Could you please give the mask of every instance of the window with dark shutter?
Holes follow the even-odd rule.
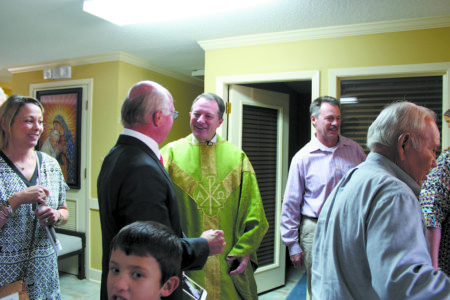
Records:
[[[394,102],[402,101],[406,100],[433,110],[437,116],[437,120],[438,128],[442,129],[442,103],[443,89],[442,76],[425,76],[423,77],[389,78],[369,79],[362,79],[342,80],[340,85],[341,97],[340,95],[342,120],[341,125],[341,134],[358,142],[368,154],[369,151],[366,145],[367,132],[369,127],[384,107]]]

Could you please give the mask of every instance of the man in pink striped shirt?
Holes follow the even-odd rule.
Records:
[[[333,97],[323,96],[314,100],[310,107],[311,120],[316,132],[309,143],[304,146],[292,159],[282,207],[281,220],[281,235],[283,243],[288,247],[291,261],[295,267],[302,270],[306,268],[308,285],[307,292],[307,299],[311,299],[311,265],[312,261],[311,254],[313,239],[318,216],[325,201],[333,189],[346,172],[364,161],[366,156],[361,146],[355,142],[339,134],[341,118],[339,101]]]

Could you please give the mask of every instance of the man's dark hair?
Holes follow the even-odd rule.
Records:
[[[200,95],[193,101],[191,108],[191,113],[195,103],[201,98],[204,98],[210,101],[211,101],[215,100],[218,105],[218,113],[219,119],[220,121],[223,117],[225,110],[225,105],[223,99],[217,95],[212,93],[204,93]]]
[[[329,96],[323,96],[317,98],[311,103],[310,108],[310,116],[313,116],[317,118],[319,117],[319,115],[322,103],[326,102],[334,106],[338,106],[339,110],[340,108],[340,103],[336,98]]]
[[[111,243],[111,253],[117,249],[122,250],[127,256],[132,255],[143,257],[152,255],[158,263],[161,273],[161,287],[170,277],[179,275],[181,266],[182,248],[180,240],[169,227],[159,223],[151,221],[137,221],[122,228],[119,232],[113,239]]]

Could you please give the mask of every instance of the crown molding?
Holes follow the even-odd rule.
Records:
[[[428,29],[444,27],[450,27],[450,15],[444,15],[442,16],[399,20],[391,21],[366,23],[306,29],[280,32],[263,34],[250,35],[219,39],[199,41],[199,45],[205,50],[210,50],[227,48],[248,46],[277,43],[290,42],[318,39],[341,37],[382,33]]]
[[[74,58],[58,60],[48,62],[12,67],[8,68],[8,71],[12,73],[18,73],[44,70],[42,69],[52,68],[65,65],[75,66],[108,62],[117,61],[125,62],[160,74],[192,84],[198,86],[203,87],[203,81],[176,72],[169,69],[152,64],[147,61],[123,52],[115,52],[106,54],[89,56]]]

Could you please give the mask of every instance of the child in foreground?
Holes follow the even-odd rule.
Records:
[[[114,238],[111,243],[111,253],[108,278],[107,283],[108,299],[113,300],[119,300],[123,299],[132,300],[146,299],[153,300],[157,300],[161,297],[167,297],[178,287],[180,280],[177,275],[180,271],[182,251],[180,240],[169,228],[156,222],[147,221],[145,222],[135,222],[124,227],[120,231]]]

